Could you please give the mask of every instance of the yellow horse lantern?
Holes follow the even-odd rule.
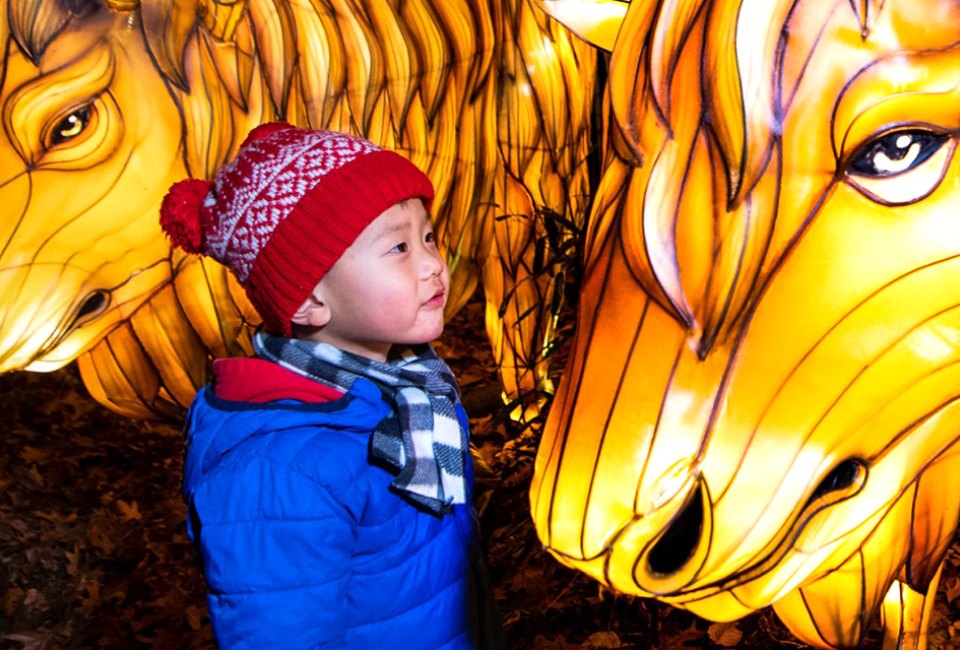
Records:
[[[642,0],[599,3],[547,1],[543,5],[584,37],[612,48],[607,102],[610,112],[604,171],[590,220],[585,277],[573,350],[538,452],[530,503],[540,537],[556,557],[622,592],[658,598],[713,620],[732,620],[769,605],[800,639],[820,647],[857,646],[880,615],[887,648],[921,648],[943,558],[956,528],[960,498],[960,160],[960,4],[954,0]]]
[[[552,331],[551,314],[536,307],[551,304],[552,277],[535,269],[539,210],[552,211],[575,223],[583,220],[588,197],[586,165],[595,52],[525,0],[0,0],[0,41],[6,46],[0,80],[0,199],[5,215],[0,224],[0,370],[54,370],[77,358],[85,385],[98,400],[121,412],[140,417],[176,414],[206,380],[210,357],[248,353],[250,327],[258,320],[231,278],[217,265],[171,252],[158,226],[158,205],[170,183],[186,176],[209,177],[228,159],[253,125],[274,119],[359,133],[409,156],[430,175],[438,190],[435,205],[438,233],[452,269],[451,312],[463,305],[482,278],[487,298],[487,327],[507,390],[515,394],[547,383],[541,352]]]

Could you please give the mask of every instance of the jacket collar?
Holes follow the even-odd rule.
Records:
[[[286,369],[275,363],[258,358],[226,358],[213,360],[213,392],[218,398],[230,401],[254,403],[263,403],[280,400],[295,400],[307,403],[327,402],[339,399],[343,393],[332,388]]]

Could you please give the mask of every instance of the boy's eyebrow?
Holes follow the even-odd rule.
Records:
[[[398,222],[394,222],[387,225],[381,225],[375,235],[375,239],[379,239],[401,231],[405,230],[407,224]]]
[[[406,230],[409,222],[405,219],[400,221],[394,221],[386,225],[381,225],[379,229],[375,232],[374,238],[377,239],[399,232]],[[433,224],[429,214],[425,214],[422,220],[431,225]]]

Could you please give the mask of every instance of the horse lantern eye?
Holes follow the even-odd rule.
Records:
[[[64,143],[80,135],[90,122],[91,114],[91,106],[84,106],[74,111],[58,122],[51,133],[51,145],[54,146]]]
[[[858,175],[875,178],[893,177],[911,170],[923,163],[939,150],[949,138],[946,134],[920,129],[902,129],[885,134],[867,143],[851,162],[848,168],[848,172]]]
[[[918,124],[879,134],[869,139],[855,151],[845,168],[846,181],[869,199],[883,205],[894,206],[908,205],[924,199],[937,189],[943,180],[953,154],[955,134]]]

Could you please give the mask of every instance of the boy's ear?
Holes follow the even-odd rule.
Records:
[[[331,315],[331,311],[319,290],[315,289],[298,309],[291,317],[291,322],[295,324],[307,327],[318,328],[325,326],[329,322]]]

